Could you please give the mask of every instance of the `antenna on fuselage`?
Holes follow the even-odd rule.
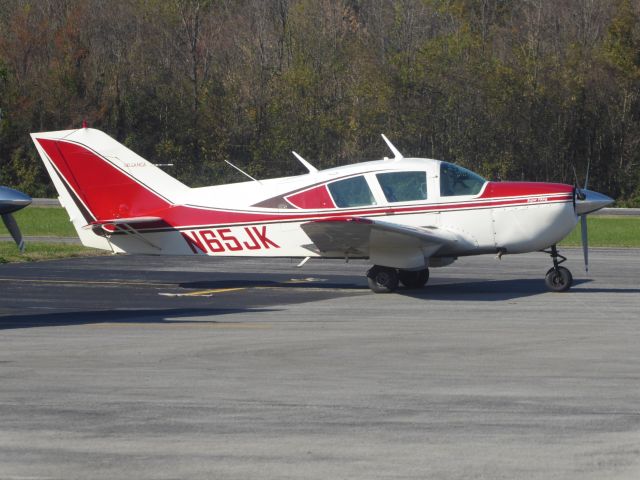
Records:
[[[381,135],[383,139],[394,155],[393,161],[394,160],[399,160],[404,158],[404,157],[400,152],[389,140],[384,134],[381,134]]]
[[[318,169],[316,168],[307,161],[297,153],[293,150],[292,153],[303,165],[309,172],[310,173],[317,173]]]
[[[262,185],[260,181],[250,175],[249,174],[227,160],[224,160],[225,162],[238,171],[247,177],[256,182]]]

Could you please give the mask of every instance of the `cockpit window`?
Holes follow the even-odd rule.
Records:
[[[422,200],[427,199],[426,172],[422,171],[402,171],[398,172],[381,173],[376,175],[387,201],[390,202],[400,202]]]
[[[460,166],[442,161],[440,169],[440,195],[442,196],[475,195],[479,193],[486,180],[478,175]]]
[[[335,203],[338,208],[343,208],[373,205],[376,203],[374,198],[365,178],[361,175],[347,179],[341,180],[328,184],[328,188]]]

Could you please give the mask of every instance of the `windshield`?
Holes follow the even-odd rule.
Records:
[[[445,162],[441,162],[440,173],[440,192],[441,196],[475,195],[479,193],[486,180],[473,172],[457,165]]]

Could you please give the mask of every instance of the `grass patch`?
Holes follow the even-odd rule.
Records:
[[[25,252],[21,254],[13,241],[2,241],[0,244],[0,264],[12,262],[24,262],[59,259],[73,257],[96,256],[110,254],[108,252],[91,248],[84,247],[80,245],[45,243],[27,243]]]
[[[636,217],[606,216],[589,216],[587,222],[588,224],[589,246],[600,247],[640,247],[640,218]],[[577,246],[581,245],[581,238],[580,223],[561,243],[562,246]]]
[[[77,235],[66,211],[61,207],[36,207],[30,206],[19,211],[13,214],[18,224],[23,235],[28,236],[47,236],[76,237]],[[0,222],[0,235],[9,235],[2,222]]]

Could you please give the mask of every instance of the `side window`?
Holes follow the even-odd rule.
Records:
[[[388,202],[401,202],[427,199],[427,191],[426,172],[422,171],[406,172],[405,171],[382,173],[376,175],[385,196]]]
[[[337,207],[342,208],[372,205],[376,204],[374,198],[365,178],[361,176],[344,179],[328,184],[328,188]]]
[[[442,161],[440,171],[440,195],[442,196],[475,195],[479,193],[486,181],[485,179],[474,173],[462,167]]]

